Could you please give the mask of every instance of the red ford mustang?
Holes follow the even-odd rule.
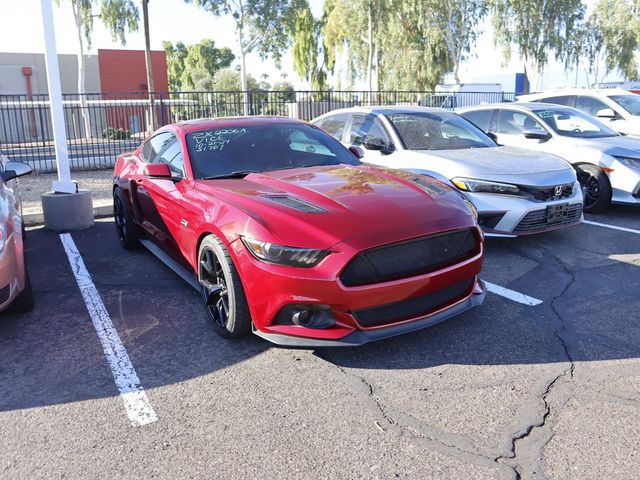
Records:
[[[361,165],[357,150],[351,151],[316,127],[291,119],[248,117],[190,121],[161,128],[134,152],[120,156],[116,162],[114,176],[114,215],[118,236],[125,249],[142,243],[201,292],[207,314],[222,335],[236,338],[252,330],[255,334],[281,345],[312,346],[356,345],[430,326],[482,303],[485,293],[478,276],[483,260],[483,236],[476,223],[475,210],[458,192],[429,177]]]

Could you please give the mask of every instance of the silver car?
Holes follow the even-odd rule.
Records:
[[[521,146],[535,151],[552,153],[563,157],[574,166],[583,189],[585,200],[585,212],[597,212],[605,210],[611,203],[640,205],[640,138],[621,135],[607,127],[595,118],[570,107],[535,102],[487,105],[460,110],[460,114],[482,129],[495,135],[499,144]]]
[[[348,147],[359,146],[364,149],[363,161],[381,166],[402,169],[417,173],[430,175],[456,187],[468,197],[478,210],[478,223],[489,236],[513,236],[536,233],[577,224],[582,220],[583,197],[573,169],[562,159],[553,155],[506,147],[500,147],[479,129],[455,113],[440,109],[417,107],[360,107],[333,111],[319,117],[311,122],[332,135]]]

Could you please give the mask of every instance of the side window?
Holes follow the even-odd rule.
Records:
[[[348,118],[348,114],[340,114],[331,116],[324,119],[318,126],[320,127],[339,141],[342,141],[344,131]]]
[[[172,172],[177,176],[184,177],[184,163],[180,145],[175,136],[171,135],[170,143],[166,143],[164,149],[152,161],[152,163],[166,163]]]
[[[593,116],[596,116],[598,111],[603,109],[610,108],[602,101],[596,98],[587,96],[578,96],[576,102],[576,109],[580,110]]]
[[[358,146],[362,144],[367,137],[376,137],[381,139],[387,144],[391,144],[391,140],[386,130],[380,121],[380,120],[373,116],[354,116],[350,131],[350,145],[354,145]]]
[[[497,133],[516,135],[520,135],[526,130],[531,130],[544,129],[541,124],[528,115],[527,114],[515,111],[504,110],[500,110],[498,115],[497,126]]]
[[[493,114],[494,110],[480,110],[478,111],[472,111],[464,113],[462,116],[482,130],[486,132],[490,131],[490,126],[491,118]]]
[[[567,95],[559,95],[561,96],[556,96],[544,98],[535,101],[538,102],[542,102],[555,104],[559,105],[572,106],[575,96]]]
[[[159,152],[169,143],[176,137],[169,132],[162,132],[150,138],[144,145],[141,151],[141,156],[144,161],[148,162],[152,162]]]

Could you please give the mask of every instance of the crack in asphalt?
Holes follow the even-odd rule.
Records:
[[[515,480],[519,478],[512,466],[499,462],[497,457],[486,455],[478,451],[469,450],[427,433],[417,420],[406,425],[399,422],[388,413],[388,409],[376,394],[373,385],[362,376],[350,372],[345,368],[332,361],[325,352],[315,350],[314,355],[335,368],[344,376],[358,382],[356,392],[360,394],[361,399],[366,401],[379,413],[386,424],[387,428],[382,427],[376,420],[373,424],[383,432],[393,431],[416,444],[427,447],[436,446],[434,450],[461,460],[461,456],[473,463],[488,467],[497,467],[505,473],[509,473],[508,477]]]

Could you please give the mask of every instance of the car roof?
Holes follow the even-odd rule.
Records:
[[[568,88],[564,89],[555,89],[531,94],[519,95],[517,99],[521,99],[525,101],[528,99],[541,98],[549,96],[576,95],[596,96],[623,95],[634,95],[634,93],[627,90],[616,88],[595,88],[591,89],[581,88]]]
[[[427,112],[440,113],[454,113],[452,111],[440,108],[416,106],[370,106],[366,107],[362,106],[355,106],[357,107],[352,107],[333,110],[322,115],[320,117],[341,113],[359,113],[380,115],[383,114],[393,114]]]
[[[568,106],[542,102],[513,102],[509,103],[500,103],[486,104],[458,109],[462,113],[479,110],[498,109],[526,110],[530,111],[539,110],[545,108],[564,108],[576,110]]]
[[[237,116],[235,117],[204,118],[189,120],[169,125],[186,133],[208,129],[235,127],[239,127],[253,125],[263,125],[295,123],[296,124],[306,124],[306,122],[292,118],[285,117],[265,116]]]

